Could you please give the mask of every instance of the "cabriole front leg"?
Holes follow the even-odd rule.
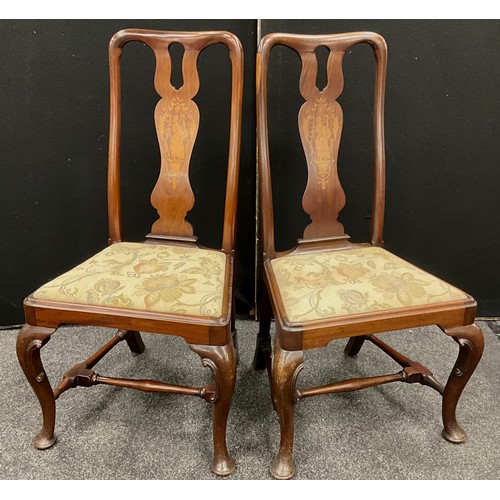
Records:
[[[442,408],[442,415],[444,427],[443,432],[443,437],[447,440],[453,443],[461,443],[465,441],[467,437],[466,433],[457,422],[456,417],[456,408],[462,392],[480,360],[484,347],[484,338],[481,330],[476,324],[444,330],[446,334],[452,337],[459,345],[459,352],[457,360],[453,368],[444,390]]]
[[[214,393],[210,400],[214,404],[213,427],[213,439],[214,449],[213,472],[220,476],[226,476],[232,473],[235,468],[235,463],[230,457],[227,450],[226,437],[227,420],[233,396],[236,376],[236,356],[235,349],[231,341],[230,343],[224,346],[190,345],[190,348],[201,357],[203,366],[211,368],[214,377],[215,387]]]
[[[56,439],[54,432],[55,422],[55,400],[53,391],[46,374],[41,360],[40,353],[41,348],[47,343],[51,335],[55,330],[51,328],[38,327],[25,324],[18,335],[16,349],[19,362],[24,373],[35,393],[40,403],[43,417],[42,429],[34,439],[34,446],[38,449],[46,449],[50,447],[55,443]]]
[[[281,348],[279,341],[278,335],[275,335],[274,350],[272,365],[272,393],[274,401],[274,405],[279,417],[281,434],[279,452],[274,462],[271,467],[271,474],[277,479],[290,479],[295,474],[295,468],[293,462],[293,453],[295,406],[297,401],[296,382],[299,373],[303,367],[303,351],[286,351]]]

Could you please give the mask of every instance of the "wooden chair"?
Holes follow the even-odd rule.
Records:
[[[293,463],[294,413],[296,403],[306,397],[354,390],[392,382],[418,383],[432,387],[442,395],[443,437],[452,443],[462,443],[467,436],[456,420],[455,411],[459,397],[480,359],[484,345],[482,333],[474,323],[476,303],[472,297],[383,249],[382,231],[384,214],[385,170],[383,114],[387,52],[386,43],[380,35],[368,31],[333,35],[269,34],[262,39],[257,54],[257,113],[263,248],[264,286],[258,339],[254,364],[256,369],[268,368],[273,403],[279,417],[281,432],[279,452],[271,468],[274,478],[285,479],[292,477],[295,470]],[[267,99],[267,79],[270,54],[274,45],[285,45],[295,50],[301,58],[300,92],[305,101],[298,114],[298,126],[308,168],[308,180],[303,199],[303,208],[311,220],[297,246],[291,250],[279,253],[275,251],[274,222],[269,151]],[[374,183],[370,243],[353,244],[336,217],[345,204],[345,196],[337,172],[337,159],[343,120],[342,110],[337,100],[343,89],[342,61],[346,52],[358,43],[369,43],[373,49],[376,61],[376,72],[374,98]],[[350,337],[346,347],[346,354],[354,357],[367,339],[401,365],[402,370],[394,374],[340,381],[325,386],[303,389],[297,389],[297,378],[303,366],[303,350],[325,347],[331,340]],[[458,358],[445,386],[438,382],[429,369],[399,353],[372,334],[434,324],[460,344]],[[315,49],[321,46],[328,47],[327,83],[323,91],[316,88],[317,64]],[[276,332],[271,362],[270,322],[272,312],[275,318]]]
[[[236,205],[238,181],[243,71],[243,53],[239,40],[229,32],[168,32],[131,29],[118,32],[110,41],[109,50],[111,98],[108,188],[109,246],[78,266],[47,283],[24,300],[26,323],[18,335],[17,352],[20,364],[40,403],[43,417],[42,429],[33,441],[37,449],[50,448],[55,442],[55,401],[66,390],[77,386],[112,385],[147,391],[198,396],[214,405],[213,430],[214,455],[213,472],[222,476],[232,473],[235,467],[226,448],[226,426],[235,384],[236,358],[234,343],[233,275]],[[160,97],[154,115],[161,155],[160,175],[151,195],[151,202],[160,216],[142,243],[123,242],[120,191],[120,141],[121,119],[120,86],[120,59],[124,45],[131,41],[143,42],[152,49],[156,57],[155,87]],[[194,204],[194,195],[190,186],[188,172],[190,159],[199,126],[199,110],[193,99],[199,88],[197,62],[200,51],[217,42],[227,46],[232,64],[232,86],[229,149],[222,250],[199,247],[191,225],[184,218]],[[201,358],[202,364],[213,372],[214,383],[205,387],[180,386],[152,380],[134,380],[101,376],[92,369],[115,345],[124,339],[133,353],[140,353],[145,349],[138,330],[182,337]],[[119,329],[116,336],[89,358],[69,370],[53,391],[42,364],[39,352],[61,324],[94,325]],[[183,45],[183,84],[178,90],[171,85],[169,45],[175,42]]]

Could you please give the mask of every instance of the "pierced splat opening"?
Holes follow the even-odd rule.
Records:
[[[322,92],[326,86],[328,82],[327,67],[327,62],[330,55],[330,49],[324,45],[316,47],[315,51],[317,62],[317,66],[316,87]]]
[[[171,69],[170,82],[173,87],[178,91],[183,85],[182,63],[184,56],[185,49],[183,45],[179,43],[175,42],[170,44],[168,50],[170,55],[171,61]]]

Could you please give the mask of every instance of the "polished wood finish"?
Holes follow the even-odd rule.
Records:
[[[88,370],[92,368],[121,341],[125,340],[129,346],[131,352],[139,354],[143,352],[145,347],[139,333],[140,332],[132,331],[119,330],[114,337],[95,353],[82,363],[77,364],[73,367],[64,375],[62,380],[58,386],[54,389],[54,396],[56,400],[63,392],[80,384],[78,382],[78,376],[82,370]]]
[[[404,372],[400,372],[393,374],[360,378],[348,380],[344,380],[339,382],[317,387],[305,389],[298,392],[298,399],[314,396],[337,393],[348,392],[398,381],[402,383],[405,379]]]
[[[308,180],[303,199],[303,208],[313,221],[304,230],[304,239],[345,235],[343,225],[337,220],[338,214],[345,204],[346,198],[338,176],[337,161],[343,122],[342,108],[336,100],[341,94],[343,86],[342,61],[344,54],[342,50],[330,50],[327,66],[328,82],[325,88],[321,91],[316,87],[317,59],[314,51],[301,49],[300,45],[298,49],[302,62],[302,72],[300,80],[300,91],[306,101],[299,110],[298,125],[308,167]]]
[[[457,360],[450,375],[444,390],[443,397],[442,415],[444,428],[443,433],[444,438],[453,443],[461,443],[465,441],[467,437],[466,433],[457,422],[456,417],[456,409],[460,396],[481,358],[484,348],[484,340],[482,332],[477,325],[473,324],[450,329],[443,331],[450,336],[459,344],[459,352]]]
[[[280,345],[280,339],[276,335],[274,343],[274,351],[272,359],[272,371],[271,390],[274,408],[277,412],[279,419],[281,432],[280,437],[280,445],[278,454],[270,469],[272,475],[278,479],[289,479],[295,474],[295,467],[292,460],[293,454],[293,450],[295,415],[294,409],[298,399],[298,395],[296,387],[298,376],[304,365],[304,360],[302,351],[287,351],[282,349]]]
[[[232,90],[229,148],[222,250],[230,254],[234,249],[241,127],[241,114],[243,75],[243,54],[241,44],[235,36],[227,32],[165,32],[135,29],[120,31],[111,39],[109,52],[110,74],[110,131],[108,193],[108,213],[110,237],[111,242],[122,241],[122,228],[120,184],[121,88],[120,81],[120,58],[125,44],[131,41],[139,41],[149,46],[155,53],[157,64],[155,75],[155,88],[161,97],[155,112],[155,119],[162,158],[160,177],[152,195],[154,207],[159,211],[159,220],[153,225],[150,237],[167,237],[178,236],[177,240],[182,241],[182,236],[189,238],[193,230],[185,224],[185,215],[194,201],[188,178],[188,168],[192,145],[198,126],[196,106],[192,100],[199,88],[199,79],[196,67],[196,60],[201,51],[212,44],[221,43],[227,46],[232,64]],[[170,70],[171,62],[168,49],[172,43],[179,43],[185,47],[183,62],[183,86],[176,90],[170,83]],[[177,126],[169,128],[160,116],[169,105],[173,105],[172,125],[176,116]],[[161,196],[156,195],[162,187],[167,191]],[[173,207],[172,213],[167,211],[167,207]],[[167,105],[169,98],[175,98]],[[176,200],[180,207],[173,205]]]
[[[263,253],[264,283],[262,312],[254,362],[254,367],[259,370],[269,365],[273,401],[281,425],[281,441],[277,457],[270,471],[279,479],[292,477],[295,469],[293,463],[293,426],[295,405],[301,398],[360,389],[393,382],[419,383],[432,388],[443,395],[443,435],[449,441],[462,442],[466,435],[456,422],[455,411],[459,397],[482,354],[482,333],[474,323],[477,302],[471,297],[433,304],[311,320],[302,324],[290,321],[283,305],[271,262],[277,257],[323,251],[333,251],[383,245],[385,193],[384,100],[387,62],[387,46],[382,36],[370,31],[333,35],[306,35],[275,33],[264,36],[259,45],[256,70],[258,154]],[[271,50],[275,45],[285,45],[295,50],[302,62],[299,89],[305,101],[298,114],[298,126],[308,169],[308,178],[302,202],[303,208],[311,219],[296,247],[281,253],[275,251],[274,224],[268,130],[267,91],[268,68]],[[339,180],[337,161],[343,122],[343,112],[338,100],[344,85],[342,62],[346,53],[358,43],[367,43],[372,47],[376,63],[373,116],[374,178],[372,201],[371,233],[369,243],[352,243],[337,216],[345,204],[345,195]],[[333,339],[349,338],[345,351],[348,356],[355,356],[366,341],[370,341],[403,367],[399,373],[334,382],[325,386],[302,389],[296,389],[297,376],[303,364],[303,350],[326,347]],[[437,325],[448,335],[452,336],[460,345],[458,360],[446,385],[441,384],[429,369],[394,350],[373,334],[426,325]],[[327,82],[323,90],[316,87],[318,65],[315,50],[322,46],[330,50],[326,66]],[[276,332],[271,366],[271,344],[269,338],[271,314],[275,316]]]
[[[366,32],[340,35],[301,35],[278,33],[267,35],[261,40],[257,56],[257,119],[259,174],[261,195],[260,199],[263,231],[263,250],[266,258],[276,257],[274,241],[274,221],[268,135],[267,130],[267,81],[269,58],[272,48],[276,45],[286,45],[297,51],[303,63],[299,88],[306,101],[299,114],[299,126],[308,164],[309,174],[303,206],[305,211],[319,220],[316,224],[312,223],[304,234],[305,240],[335,238],[344,234],[340,224],[336,220],[338,213],[345,203],[343,191],[338,180],[337,167],[338,144],[340,139],[342,110],[336,100],[342,91],[343,81],[342,73],[334,74],[339,68],[344,54],[355,45],[364,42],[372,45],[377,63],[375,89],[374,122],[374,180],[371,241],[372,245],[381,246],[383,242],[383,232],[385,200],[384,102],[385,78],[387,59],[386,44],[382,37],[374,33]],[[314,141],[302,130],[307,129],[307,110],[312,107],[311,102],[321,97],[335,112],[332,119],[327,124],[327,136],[336,136],[328,152],[330,161],[322,164],[322,169],[314,160],[315,150]],[[322,92],[315,85],[317,68],[315,49],[320,46],[326,46],[330,51],[327,67],[328,83]],[[333,222],[315,208],[315,201],[327,210],[328,215],[333,211]]]
[[[55,401],[68,389],[79,386],[112,385],[150,391],[198,396],[213,404],[214,472],[219,475],[231,474],[235,466],[228,454],[226,443],[226,425],[234,388],[237,356],[233,345],[236,341],[233,298],[234,252],[240,145],[243,72],[243,53],[239,39],[229,32],[170,32],[135,29],[126,29],[115,34],[109,44],[110,90],[110,125],[108,163],[108,202],[109,244],[123,241],[120,176],[121,99],[120,61],[125,44],[133,41],[143,43],[152,49],[156,57],[155,88],[160,97],[154,115],[161,159],[160,175],[151,195],[151,202],[159,215],[146,237],[148,243],[162,245],[197,246],[196,237],[186,215],[193,207],[195,200],[189,181],[189,164],[198,128],[200,111],[194,101],[200,85],[197,64],[200,53],[208,46],[221,43],[227,47],[232,69],[231,110],[225,204],[221,250],[227,255],[221,317],[180,315],[93,305],[65,303],[36,299],[31,295],[24,300],[26,323],[18,336],[17,351],[20,364],[40,403],[43,417],[42,429],[35,439],[35,447],[42,449],[54,445]],[[212,369],[215,384],[204,387],[180,386],[152,380],[121,379],[97,374],[92,368],[114,347],[124,339],[132,353],[139,354],[145,350],[139,331],[180,336],[201,356],[203,365]],[[53,391],[42,366],[40,351],[55,330],[62,324],[93,325],[118,329],[118,333],[92,356],[68,370],[57,387]],[[172,43],[179,43],[185,48],[182,63],[183,85],[176,89],[171,83],[171,60],[169,50]]]
[[[213,425],[214,458],[212,470],[219,476],[226,476],[232,473],[235,468],[235,463],[229,456],[226,444],[226,428],[228,415],[233,395],[236,377],[236,353],[233,344],[222,346],[190,345],[190,348],[200,356],[203,366],[210,368],[213,374],[215,383],[215,389],[213,395],[209,400],[214,404]]]
[[[153,225],[151,235],[162,235],[193,236],[193,228],[184,218],[194,205],[194,194],[189,183],[188,170],[189,162],[199,125],[199,111],[197,105],[192,100],[197,93],[199,85],[196,65],[199,50],[187,47],[183,59],[183,72],[190,76],[187,84],[177,89],[170,84],[171,64],[169,52],[162,43],[155,51],[157,62],[155,81],[156,89],[161,98],[155,109],[155,121],[161,155],[161,165],[160,176],[151,196],[152,205],[156,208],[160,217]]]
[[[49,381],[41,360],[40,353],[41,348],[50,340],[50,336],[55,330],[46,328],[29,325],[25,324],[21,330],[17,338],[16,349],[19,362],[24,373],[35,393],[41,406],[43,422],[41,431],[34,437],[34,446],[39,449],[45,449],[51,447],[56,441],[56,437],[54,433],[55,423],[55,398]]]

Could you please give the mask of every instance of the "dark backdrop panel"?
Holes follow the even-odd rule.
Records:
[[[388,43],[389,59],[386,101],[387,203],[385,234],[386,248],[469,292],[479,301],[479,315],[500,316],[500,268],[497,264],[500,253],[500,119],[500,96],[498,89],[500,78],[500,20],[262,20],[262,35],[272,32],[325,33],[371,30],[382,34]],[[271,160],[272,160],[278,249],[290,248],[301,234],[309,218],[300,205],[306,182],[306,164],[297,129],[290,132],[291,125],[296,128],[298,110],[303,102],[298,90],[299,57],[291,49],[276,47],[271,57],[272,68],[269,77]],[[368,237],[371,197],[373,66],[371,47],[364,45],[355,47],[344,59],[345,90],[339,101],[344,108],[345,121],[339,159],[339,172],[347,197],[347,204],[340,217],[353,241],[366,241]]]
[[[254,232],[254,94],[255,20],[130,20],[2,21],[0,64],[1,119],[0,126],[0,158],[2,174],[0,202],[0,262],[0,326],[22,322],[22,298],[37,286],[100,249],[107,239],[106,204],[106,172],[108,125],[108,86],[107,43],[114,32],[127,27],[181,30],[227,29],[235,33],[243,43],[245,54],[244,115],[238,225],[237,310],[246,314],[253,304]],[[500,208],[498,163],[500,100],[498,96],[500,21],[294,20],[263,20],[262,34],[274,31],[325,33],[368,29],[380,32],[389,43],[389,62],[386,116],[388,187],[385,241],[388,248],[472,293],[479,301],[481,315],[500,315],[500,272],[495,264],[500,253],[499,218]],[[128,45],[123,58],[124,94],[123,176],[125,229],[129,239],[142,239],[156,216],[147,201],[159,169],[159,157],[151,112],[158,99],[150,81],[154,71],[153,55],[144,47]],[[229,105],[228,61],[218,59],[225,49],[213,46],[199,58],[202,86],[196,100],[202,112],[199,137],[193,156],[191,177],[198,203],[188,216],[203,244],[217,243],[221,233],[220,218],[223,192],[220,181],[226,166],[226,145],[221,140],[228,125],[223,113]],[[356,242],[366,238],[370,213],[372,59],[369,47],[356,47],[345,61],[346,89],[340,100],[347,114],[340,156],[341,176],[349,201],[341,215],[347,231]],[[294,146],[272,126],[272,160],[280,183],[275,182],[278,209],[287,209],[286,222],[278,217],[278,245],[284,248],[293,245],[308,220],[299,203],[305,184],[305,159],[296,134]],[[302,102],[296,85],[277,73],[271,76],[270,90],[280,97],[272,125],[296,123],[296,113]],[[272,56],[297,77],[300,65],[294,54],[284,50]]]
[[[109,109],[108,42],[116,31],[130,27],[166,30],[228,30],[240,37],[245,53],[245,70],[238,226],[238,253],[236,283],[236,311],[247,314],[253,306],[255,171],[254,69],[256,20],[32,20],[4,21],[0,23],[0,93],[2,119],[0,123],[0,158],[2,175],[0,201],[0,263],[0,325],[11,325],[23,322],[22,299],[38,286],[100,250],[107,242],[106,188]],[[159,99],[153,86],[155,64],[152,51],[139,44],[128,44],[122,58],[123,96],[122,178],[125,237],[140,242],[157,217],[148,201],[158,175],[160,160],[153,118],[154,107]],[[220,247],[227,158],[231,79],[227,49],[221,45],[206,48],[199,58],[200,91],[195,98],[201,113],[199,134],[192,156],[190,178],[196,198],[195,208],[187,215],[201,244]]]

